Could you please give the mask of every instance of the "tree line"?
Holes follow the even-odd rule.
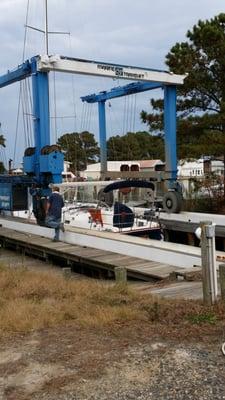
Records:
[[[225,14],[223,13],[209,20],[203,21],[199,20],[197,24],[190,30],[186,33],[187,41],[175,44],[166,56],[165,62],[171,72],[179,74],[188,74],[183,85],[178,86],[177,91],[177,131],[178,157],[183,158],[198,157],[202,154],[212,155],[216,156],[225,154],[225,81],[224,77],[225,71]],[[151,132],[163,132],[163,101],[151,99],[150,104],[152,109],[150,113],[143,110],[141,114],[142,121],[146,123]]]
[[[130,160],[153,159],[164,159],[164,145],[162,137],[152,135],[147,132],[129,132],[125,135],[121,136],[117,135],[109,138],[107,142],[107,158],[109,161],[118,160]],[[98,162],[99,160],[100,150],[93,133],[87,132],[86,131],[81,133],[76,132],[72,133],[66,133],[59,138],[58,142],[65,155],[65,159],[71,162],[71,169],[76,172],[86,169],[88,164]]]

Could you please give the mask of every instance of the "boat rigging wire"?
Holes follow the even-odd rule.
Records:
[[[126,118],[127,102],[127,98],[125,95],[124,100],[123,115],[123,122],[122,135],[126,134],[125,133],[125,127],[126,129],[125,125],[126,121],[125,123]]]
[[[74,115],[74,133],[77,129],[77,114],[76,107],[75,92],[76,94],[75,85],[75,78],[74,74],[71,74],[72,88],[72,99]],[[69,49],[72,56],[72,47],[71,38],[71,34],[69,34]]]
[[[137,99],[137,94],[134,94],[133,97],[133,104],[134,102],[133,107],[133,122],[132,131],[135,132],[136,115],[136,111],[137,111],[136,107]]]
[[[126,121],[126,130],[125,128],[126,134],[129,130],[129,122],[130,106],[130,96],[127,96],[127,106]]]
[[[27,30],[28,32],[27,26],[29,14],[30,0],[27,0],[27,4],[26,15],[25,23],[24,40],[23,45],[22,62],[23,62],[25,58],[25,53],[27,38]]]
[[[20,82],[19,85],[19,97],[17,111],[16,123],[15,134],[14,144],[13,157],[13,167],[15,167],[15,161],[17,146],[18,135],[19,127],[19,119],[21,104],[22,86],[22,82]],[[25,21],[25,28],[23,45],[22,60],[24,63],[26,45],[27,39],[27,27],[29,12],[30,0],[27,0],[26,16]]]

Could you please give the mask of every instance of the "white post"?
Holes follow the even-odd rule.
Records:
[[[211,305],[215,303],[217,299],[218,292],[217,275],[216,266],[215,243],[215,224],[209,221],[204,221],[200,223],[201,229],[201,256],[202,264],[203,286],[203,300],[206,305]]]

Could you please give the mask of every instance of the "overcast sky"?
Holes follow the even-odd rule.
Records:
[[[167,53],[176,42],[184,41],[186,32],[200,19],[210,19],[221,12],[225,12],[225,0],[141,0],[137,1],[125,0],[48,0],[49,31],[69,31],[71,35],[52,35],[49,39],[49,53],[58,54],[80,58],[160,69],[165,69],[164,60]],[[127,84],[128,81],[113,81],[112,79],[87,77],[76,75],[57,74],[50,77],[51,107],[51,135],[53,143],[63,133],[68,132],[86,130],[93,132],[98,140],[98,125],[97,104],[85,108],[79,97],[116,86]],[[0,0],[0,52],[1,56],[0,73],[4,73],[9,69],[15,68],[23,59],[23,54],[27,0]],[[2,132],[7,140],[7,148],[5,152],[0,151],[0,156],[7,160],[15,157],[15,164],[22,160],[23,151],[27,144],[22,124],[22,111],[20,114],[17,144],[14,152],[17,121],[17,113],[19,97],[19,83],[0,89],[0,121],[2,125]],[[129,97],[113,100],[107,106],[107,136],[122,134],[128,130],[145,130],[146,126],[140,122],[139,114],[142,109],[149,110],[149,97],[161,95],[159,91],[152,92]],[[25,50],[25,58],[44,53],[44,45],[43,34],[28,29]],[[44,29],[44,0],[29,0],[28,24],[40,28]]]

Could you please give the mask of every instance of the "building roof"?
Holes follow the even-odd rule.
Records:
[[[146,168],[154,168],[155,166],[160,164],[160,165],[164,164],[161,160],[157,159],[158,160],[143,160],[137,161],[140,165],[140,167],[141,169]]]
[[[164,163],[160,160],[156,159],[158,160],[135,160],[129,161],[131,160],[122,161],[124,160],[116,161],[107,161],[107,166],[108,170],[119,170],[121,165],[126,164],[130,166],[131,165],[138,164],[140,167],[140,169],[149,168],[153,168],[157,165],[164,165]],[[100,171],[100,163],[94,163],[96,164],[91,164],[87,165],[87,167],[86,171]]]

